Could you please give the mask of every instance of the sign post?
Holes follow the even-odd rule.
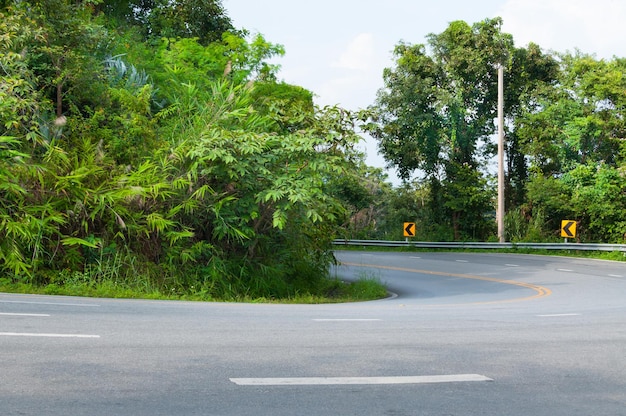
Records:
[[[561,237],[565,237],[565,243],[569,242],[568,241],[568,238],[575,238],[576,236],[576,226],[577,224],[575,220],[562,220],[561,225]]]

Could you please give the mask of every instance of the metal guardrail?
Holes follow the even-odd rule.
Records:
[[[545,250],[572,250],[591,251],[626,252],[626,245],[622,244],[571,243],[515,243],[507,242],[503,243],[477,242],[432,242],[410,241],[394,241],[372,240],[346,240],[338,239],[333,242],[334,245],[339,246],[343,245],[350,246],[367,246],[390,247],[442,248],[460,248],[483,249],[508,249],[521,248]]]

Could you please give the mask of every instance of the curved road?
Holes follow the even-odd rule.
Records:
[[[5,415],[245,415],[517,415],[521,416],[626,415],[626,263],[537,256],[452,253],[369,253],[336,252],[341,264],[334,269],[339,277],[349,279],[364,277],[382,279],[394,295],[382,301],[334,305],[271,305],[143,301],[0,294],[0,414]]]

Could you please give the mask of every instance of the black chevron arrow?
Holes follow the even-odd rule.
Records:
[[[405,228],[404,230],[407,236],[414,236],[414,232],[412,230],[415,224],[413,223],[409,223]]]

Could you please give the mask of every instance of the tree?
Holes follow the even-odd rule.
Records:
[[[107,53],[104,49],[108,35],[102,26],[93,20],[93,5],[98,2],[94,0],[71,1],[67,0],[38,0],[29,2],[15,2],[17,8],[34,21],[43,33],[38,42],[29,44],[28,64],[36,74],[39,88],[45,90],[55,105],[55,114],[58,119],[74,104],[80,106],[80,101],[97,102],[97,94],[92,87],[102,68],[101,61]]]
[[[21,149],[25,151],[28,147],[27,142],[37,142],[39,138],[37,131],[39,123],[38,116],[40,109],[40,95],[37,88],[37,78],[27,60],[30,46],[34,43],[42,40],[42,31],[37,27],[35,22],[27,17],[23,12],[0,12],[0,33],[4,34],[0,39],[0,136],[9,136],[19,139],[22,143]]]
[[[542,102],[553,91],[559,76],[559,64],[553,55],[544,53],[538,45],[531,43],[525,48],[515,48],[510,57],[510,64],[505,72],[504,87],[505,112],[507,123],[505,127],[506,172],[505,187],[505,203],[506,211],[513,210],[524,204],[526,197],[525,187],[529,177],[529,171],[528,160],[524,140],[517,130],[522,124],[525,115],[536,113],[541,110]],[[541,153],[546,157],[549,153]]]
[[[231,32],[244,35],[234,30],[230,19],[226,14],[220,0],[104,0],[97,6],[97,10],[122,22],[141,29],[144,39],[158,40],[162,38],[196,38],[203,45],[207,45],[212,42],[220,40],[224,32]]]
[[[581,238],[593,241],[622,241],[626,232],[623,220],[624,204],[622,189],[626,188],[624,177],[626,125],[624,121],[624,110],[626,106],[626,82],[622,76],[626,67],[623,59],[614,59],[607,62],[579,52],[573,55],[561,55],[558,82],[545,87],[536,101],[535,107],[520,112],[517,122],[518,127],[516,132],[522,151],[528,155],[532,173],[527,184],[528,196],[525,211],[532,215],[539,213],[546,218],[545,231],[558,230],[559,223],[565,216],[580,221]]]
[[[597,61],[590,55],[562,55],[558,82],[546,87],[541,94],[536,96],[534,108],[528,108],[519,114],[518,121],[520,142],[524,152],[530,156],[534,167],[546,175],[558,174],[579,164],[602,162],[614,166],[618,163],[622,140],[625,135],[623,119],[623,110],[625,103],[623,91],[625,83],[622,78],[624,67],[624,60],[615,60],[611,62]]]
[[[417,170],[422,171],[434,186],[438,183],[449,190],[444,193],[443,209],[447,210],[456,239],[472,232],[477,226],[466,221],[463,217],[478,217],[491,210],[486,198],[475,199],[472,203],[455,193],[454,189],[469,189],[485,186],[478,172],[482,164],[480,148],[494,131],[495,99],[497,95],[496,65],[504,63],[513,43],[511,36],[500,32],[501,18],[483,20],[471,27],[462,21],[453,22],[442,34],[428,36],[432,56],[428,54],[425,45],[414,46],[401,43],[395,48],[396,68],[384,70],[385,88],[379,91],[375,107],[378,117],[370,128],[371,134],[379,140],[381,151],[388,162],[398,168],[401,176],[406,179]],[[487,147],[483,152],[490,154]]]

